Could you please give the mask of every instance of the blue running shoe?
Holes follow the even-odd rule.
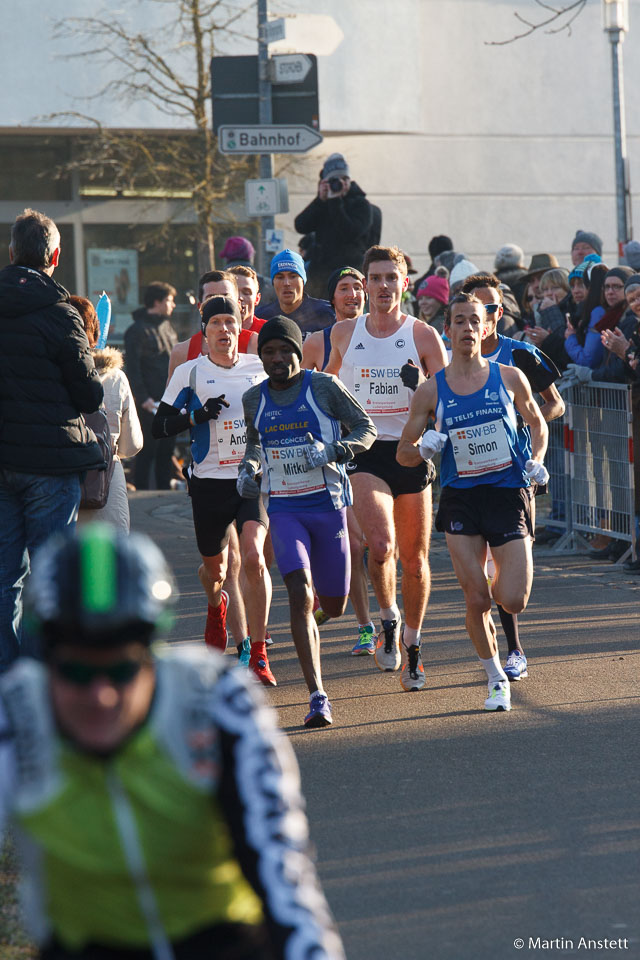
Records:
[[[515,650],[509,654],[505,664],[504,671],[508,678],[512,682],[528,677],[527,664],[527,658],[522,652]]]
[[[304,721],[304,725],[309,728],[320,728],[330,725],[332,721],[331,705],[325,693],[315,692],[310,699],[310,709]]]
[[[364,626],[359,626],[359,637],[351,652],[353,656],[374,655],[376,647],[375,629],[372,623]]]
[[[248,669],[250,660],[251,648],[251,642],[249,637],[245,637],[239,650],[238,659],[239,665]]]

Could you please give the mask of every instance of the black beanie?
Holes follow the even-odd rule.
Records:
[[[241,319],[239,307],[237,303],[233,298],[226,296],[213,296],[206,300],[202,308],[201,323],[202,333],[205,333],[207,324],[211,317],[219,315],[226,315],[233,316],[241,326]]]
[[[364,281],[364,276],[360,271],[353,267],[349,266],[344,266],[338,268],[332,272],[327,281],[328,293],[328,301],[332,303],[336,288],[340,280],[346,276],[350,276],[362,282]]]
[[[286,341],[292,345],[300,359],[302,359],[302,334],[298,325],[292,320],[282,315],[278,315],[265,323],[258,333],[258,355],[261,356],[262,349],[267,342],[274,339],[280,339]]]

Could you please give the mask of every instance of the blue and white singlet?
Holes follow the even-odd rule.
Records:
[[[268,388],[268,381],[262,382],[260,399],[254,422],[260,436],[263,460],[263,492],[268,495],[268,513],[313,509],[318,510],[341,509],[352,504],[351,489],[345,466],[332,462],[321,468],[304,470],[305,461],[301,448],[308,443],[306,437],[308,433],[325,444],[341,440],[341,426],[339,421],[322,410],[315,398],[312,386],[312,371],[304,370],[301,388],[295,401],[285,406],[275,403]]]
[[[442,487],[467,488],[482,484],[509,487],[526,487],[530,483],[524,474],[525,456],[518,438],[516,411],[511,397],[503,383],[499,364],[489,361],[489,374],[484,387],[468,395],[456,395],[448,386],[444,369],[436,374],[438,397],[436,409],[436,430],[447,434],[449,439],[442,452],[440,475]]]

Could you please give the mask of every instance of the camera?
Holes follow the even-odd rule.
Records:
[[[333,177],[328,180],[329,186],[332,192],[336,193],[341,192],[343,188],[343,184],[342,180],[338,177]]]

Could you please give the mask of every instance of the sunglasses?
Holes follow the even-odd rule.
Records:
[[[90,686],[97,677],[105,677],[114,686],[123,686],[131,682],[138,674],[142,666],[141,662],[129,659],[106,666],[89,664],[78,661],[66,660],[54,662],[52,667],[60,677],[67,682],[76,686],[83,687]]]
[[[485,304],[485,310],[487,314],[491,315],[497,312],[499,308],[500,304],[494,303]]]

